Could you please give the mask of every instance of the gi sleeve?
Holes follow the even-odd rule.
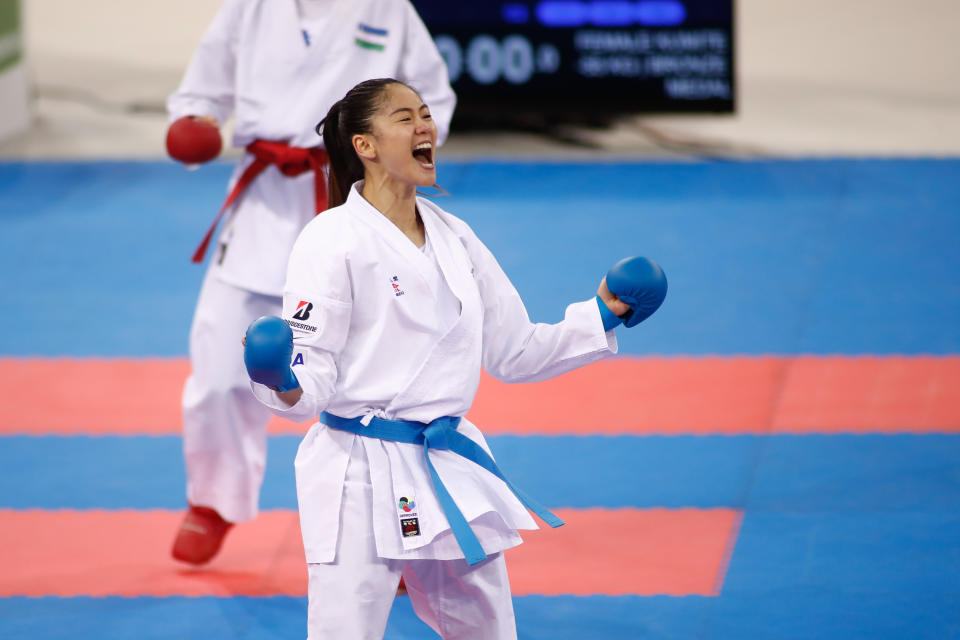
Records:
[[[484,312],[482,358],[483,367],[490,375],[504,382],[529,382],[545,380],[617,353],[617,343],[614,331],[604,331],[602,319],[595,297],[568,305],[563,320],[555,324],[535,323],[531,321],[520,296],[490,251],[471,233],[466,238],[467,248],[474,266]]]
[[[227,0],[222,6],[202,38],[189,64],[179,87],[166,101],[170,122],[184,116],[213,116],[221,126],[231,116],[234,106],[235,80],[238,40],[243,9],[242,0]]]
[[[328,406],[335,393],[338,376],[337,362],[348,337],[352,310],[352,295],[347,258],[344,253],[331,247],[332,233],[316,233],[316,227],[307,227],[294,245],[288,264],[287,279],[284,292],[282,317],[293,330],[292,368],[303,390],[300,400],[291,407],[280,400],[276,392],[261,384],[251,382],[254,395],[277,416],[296,421],[314,420]]]
[[[447,137],[456,102],[456,96],[449,82],[449,74],[445,63],[425,25],[409,1],[405,1],[406,6],[404,43],[397,78],[415,89],[429,108],[432,117],[438,129],[438,144],[442,145]]]

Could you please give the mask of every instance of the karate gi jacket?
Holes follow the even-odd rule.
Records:
[[[324,145],[314,129],[335,102],[354,86],[365,79],[393,77],[415,88],[431,110],[441,144],[446,137],[456,101],[443,60],[421,19],[408,0],[330,0],[327,18],[305,23],[299,14],[296,0],[226,0],[194,53],[179,87],[166,102],[171,122],[184,115],[208,115],[223,123],[234,113],[233,146],[244,147],[257,139],[285,142],[298,148]],[[213,267],[219,280],[256,293],[278,296],[282,293],[287,255],[300,230],[316,213],[312,172],[293,178],[283,176],[276,167],[269,167],[247,188],[229,213],[213,252]],[[228,192],[254,158],[247,153],[232,174]]]
[[[563,321],[553,324],[532,323],[518,293],[493,256],[466,223],[421,197],[416,202],[436,263],[361,195],[362,181],[354,185],[345,204],[320,214],[303,229],[290,255],[282,314],[294,332],[293,369],[304,391],[298,403],[289,408],[267,387],[251,382],[255,395],[278,415],[303,422],[325,411],[347,419],[371,414],[382,418],[428,422],[442,416],[464,416],[470,408],[483,370],[506,382],[528,382],[546,379],[617,353],[615,331],[605,332],[596,298],[568,305]],[[306,557],[309,563],[334,562],[344,478],[355,439],[364,447],[371,468],[373,528],[380,557],[450,559],[464,557],[434,494],[422,446],[357,436],[317,422],[307,433],[296,458],[297,488]],[[530,515],[501,479],[452,452],[440,450],[430,454],[437,471],[489,555],[522,542],[516,530],[538,528]],[[416,504],[420,535],[401,536],[400,517],[408,517],[400,498]],[[440,284],[457,304],[452,317],[436,311]],[[464,418],[458,429],[490,452],[480,430]],[[433,278],[437,263],[442,278]]]

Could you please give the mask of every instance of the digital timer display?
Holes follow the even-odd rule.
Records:
[[[607,111],[694,111],[731,112],[734,108],[733,0],[556,0],[458,3],[447,0],[414,0],[414,5],[429,28],[445,61],[462,109],[501,104],[508,98],[511,105],[555,110],[585,108]]]

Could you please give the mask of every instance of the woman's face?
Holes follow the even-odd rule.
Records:
[[[385,99],[372,121],[373,138],[372,143],[376,164],[383,169],[392,180],[411,186],[431,186],[436,183],[435,154],[437,130],[427,107],[416,92],[403,84],[391,84],[385,88]]]

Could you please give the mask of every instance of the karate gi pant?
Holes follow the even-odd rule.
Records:
[[[362,446],[355,444],[346,473],[335,562],[308,565],[308,640],[381,640],[402,574],[416,614],[445,640],[517,640],[517,635],[509,581],[502,553],[493,554],[485,561],[471,567],[463,560],[389,559],[378,557],[372,522],[372,489],[368,462]]]
[[[256,518],[267,453],[266,427],[272,413],[252,395],[249,379],[243,361],[242,339],[249,324],[262,315],[281,315],[282,298],[255,293],[224,283],[215,276],[216,266],[212,264],[205,276],[195,311],[190,334],[190,359],[192,371],[186,383],[182,399],[184,456],[187,474],[187,499],[190,504],[214,508],[227,522],[242,522]]]

